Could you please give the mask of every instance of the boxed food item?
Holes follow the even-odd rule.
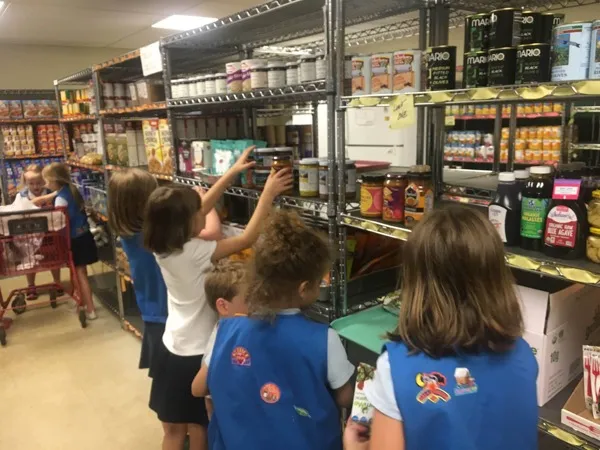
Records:
[[[374,409],[373,405],[368,400],[365,394],[365,388],[369,386],[373,381],[375,372],[375,368],[365,363],[360,363],[357,369],[356,388],[355,386],[354,397],[351,411],[351,415],[352,420],[358,423],[369,426],[372,421]]]
[[[127,149],[128,158],[128,162],[129,166],[135,167],[140,165],[139,161],[137,135],[136,130],[132,127],[126,129]]]
[[[8,120],[10,117],[10,102],[7,100],[0,100],[0,119],[3,120]]]
[[[34,100],[23,100],[22,104],[23,106],[23,114],[24,118],[35,118],[39,117],[39,106],[38,101]]]
[[[172,151],[172,135],[170,125],[168,119],[159,119],[158,127],[159,125],[160,144],[162,151],[163,163],[162,173],[169,175],[173,174],[173,164],[171,156],[173,152]]]
[[[375,54],[371,56],[371,94],[387,94],[392,92],[392,77],[393,55],[390,53],[384,53],[380,54]]]
[[[143,140],[146,154],[147,155],[148,169],[151,173],[162,173],[163,167],[163,157],[160,137],[159,124],[159,119],[152,119],[142,121]]]
[[[23,106],[22,102],[19,100],[10,100],[12,101],[8,101],[9,105],[9,111],[10,119],[21,119],[24,117]]]
[[[53,118],[57,117],[58,112],[57,108],[57,102],[54,100],[38,100],[38,114],[40,118]]]
[[[157,80],[152,80],[144,79],[136,82],[136,90],[138,102],[140,106],[157,102],[165,101],[165,96],[164,87],[163,83]]]
[[[565,287],[565,283],[547,280],[547,290],[543,291],[518,285],[518,293],[521,299],[525,328],[524,338],[531,347],[538,363],[539,369],[537,383],[538,406],[543,406],[570,382],[582,374],[582,344],[596,344],[600,339],[600,296],[594,287],[575,284]]]
[[[139,106],[139,102],[137,92],[136,83],[128,83],[127,85],[127,89],[128,89],[131,106]]]
[[[119,160],[117,140],[117,133],[107,133],[105,137],[107,157],[107,163],[114,165],[119,165]]]

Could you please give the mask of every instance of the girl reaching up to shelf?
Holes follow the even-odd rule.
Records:
[[[262,224],[270,213],[275,197],[292,187],[293,179],[290,171],[279,171],[268,178],[253,215],[244,231],[241,235],[217,241],[208,241],[197,237],[205,227],[207,212],[212,210],[218,200],[237,175],[255,163],[246,161],[254,147],[247,148],[240,158],[202,198],[197,191],[181,186],[160,187],[152,192],[148,201],[144,220],[143,235],[145,247],[154,253],[167,287],[168,316],[163,337],[164,351],[156,355],[158,369],[154,374],[150,403],[150,407],[156,412],[160,420],[168,425],[164,430],[163,450],[182,450],[186,436],[190,435],[190,450],[203,450],[207,448],[206,428],[208,421],[204,399],[193,397],[191,390],[192,382],[201,366],[207,343],[218,317],[206,301],[204,284],[207,271],[217,261],[249,247],[257,240]]]
[[[144,248],[142,230],[143,226],[144,212],[150,196],[158,187],[157,179],[147,171],[133,168],[123,171],[113,172],[108,187],[108,215],[110,229],[119,237],[124,251],[129,262],[136,300],[144,322],[144,330],[139,365],[139,369],[148,369],[148,375],[153,379],[160,363],[156,357],[164,345],[162,341],[168,313],[167,302],[167,289],[159,267],[153,254]],[[220,221],[214,208],[207,216],[207,225],[199,236],[209,241],[220,237]],[[165,432],[173,425],[163,422]]]
[[[22,176],[22,187],[18,195],[22,198],[26,198],[39,207],[43,207],[52,206],[53,197],[51,191],[45,186],[45,182],[42,173],[42,168],[36,164],[29,164],[26,168]],[[38,294],[35,285],[36,273],[27,273],[26,278],[28,283],[27,300],[34,300],[38,298]],[[60,269],[55,269],[51,271],[54,282],[57,286],[61,286],[60,273]],[[63,295],[65,291],[61,288],[56,291],[59,297]],[[46,201],[37,201],[39,197],[49,199]],[[46,247],[42,244],[42,248]]]
[[[327,237],[312,229],[295,213],[279,212],[271,217],[261,238],[254,247],[254,255],[250,262],[246,291],[246,298],[249,315],[221,319],[213,347],[206,350],[203,375],[207,382],[198,379],[197,385],[206,385],[214,403],[214,409],[209,428],[210,450],[251,449],[328,450],[341,448],[340,407],[349,407],[352,402],[354,366],[349,362],[339,336],[325,324],[313,322],[301,314],[301,309],[313,304],[319,297],[321,282],[331,267],[331,253]]]
[[[97,248],[89,227],[83,199],[77,189],[72,183],[68,166],[63,163],[55,162],[43,168],[42,174],[47,186],[53,192],[47,196],[37,197],[46,201],[53,197],[54,207],[65,207],[69,220],[72,258],[75,266],[75,271],[82,300],[86,308],[86,315],[88,320],[96,319],[96,313],[87,273],[87,265],[92,264],[98,261]]]
[[[464,206],[454,206],[429,213],[411,234],[403,249],[403,286],[398,325],[378,360],[374,381],[365,393],[375,410],[370,430],[349,420],[344,436],[345,450],[450,450],[463,449],[496,450],[511,448],[526,450],[537,450],[537,431],[538,411],[536,397],[537,364],[531,349],[523,339],[523,320],[510,269],[505,265],[503,244],[491,223],[480,213]]]

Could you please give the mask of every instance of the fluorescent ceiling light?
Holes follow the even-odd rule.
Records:
[[[152,25],[153,28],[156,28],[172,30],[185,31],[201,27],[219,19],[216,18],[199,16],[179,15],[172,15]]]

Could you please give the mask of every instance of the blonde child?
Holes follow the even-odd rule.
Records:
[[[159,267],[153,254],[143,247],[143,237],[142,232],[144,212],[150,195],[159,187],[156,178],[147,171],[134,168],[113,173],[110,179],[108,189],[108,215],[110,228],[119,237],[124,251],[128,258],[136,299],[144,324],[144,330],[139,365],[139,369],[148,369],[148,374],[152,379],[157,369],[157,356],[163,346],[162,339],[168,314],[167,305],[167,289]],[[207,239],[220,236],[220,222],[214,209],[207,219],[207,228],[203,230],[201,235]]]
[[[215,406],[209,429],[210,450],[258,449],[263,450],[329,450],[342,447],[339,407],[348,407],[352,403],[354,366],[350,363],[337,333],[324,324],[313,322],[301,314],[301,310],[315,302],[319,295],[321,281],[331,266],[330,248],[326,237],[306,225],[295,213],[277,212],[268,222],[264,233],[254,247],[254,256],[250,263],[246,296],[250,316],[225,318],[220,321],[214,346],[206,351],[205,362],[208,368],[207,385]]]
[[[45,185],[44,179],[42,175],[42,168],[36,164],[32,164],[27,166],[22,176],[22,189],[18,192],[22,198],[26,198],[31,201],[37,206],[42,207],[52,206],[52,201],[43,202],[35,200],[40,197],[48,196],[51,192]],[[25,275],[28,283],[27,300],[36,300],[38,296],[35,284],[36,274],[33,273]],[[51,271],[54,283],[59,286],[61,282],[59,268]],[[61,296],[65,293],[62,288],[57,290],[57,296]]]
[[[253,148],[247,149],[230,170],[201,198],[197,192],[181,186],[160,187],[151,194],[146,210],[143,232],[145,246],[154,253],[167,287],[168,314],[163,341],[166,351],[157,356],[161,359],[160,369],[153,379],[150,406],[157,414],[161,421],[168,424],[164,430],[163,450],[181,450],[187,433],[190,437],[190,450],[206,449],[206,427],[208,420],[203,399],[195,398],[191,392],[192,381],[199,370],[208,340],[217,319],[216,314],[207,304],[204,289],[206,271],[217,261],[252,245],[257,239],[261,225],[268,215],[275,197],[291,187],[293,181],[291,171],[281,171],[269,177],[252,218],[241,235],[216,242],[207,241],[196,237],[205,226],[207,212],[212,210],[226,188],[240,172],[252,166],[247,159]]]
[[[56,162],[44,167],[42,173],[48,187],[53,193],[46,196],[38,197],[42,201],[53,199],[54,207],[64,207],[69,218],[71,245],[71,251],[80,293],[83,302],[86,307],[86,315],[88,320],[93,320],[97,317],[87,273],[87,265],[92,264],[98,261],[97,248],[89,227],[84,207],[84,202],[78,190],[72,183],[68,166],[62,163]]]
[[[365,393],[375,409],[368,442],[365,436],[366,428],[349,421],[344,437],[345,450],[493,450],[508,449],[537,450],[537,429],[538,411],[536,399],[537,364],[530,347],[522,338],[523,321],[510,270],[505,264],[503,244],[491,223],[481,214],[466,207],[456,206],[430,213],[415,229],[404,246],[402,300],[398,326],[378,360],[374,383]]]
[[[247,270],[246,264],[240,261],[222,260],[208,273],[205,282],[205,290],[207,302],[218,315],[219,319],[239,315],[247,315],[247,310],[244,292],[245,287],[244,282]],[[211,399],[207,396],[206,377],[207,366],[203,362],[202,367],[196,376],[192,384],[192,394],[196,397],[205,397],[208,416],[211,417],[213,409]],[[209,340],[207,347],[213,347],[218,325],[214,328]]]

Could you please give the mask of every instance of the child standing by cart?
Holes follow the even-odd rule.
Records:
[[[250,264],[246,294],[249,316],[226,318],[220,321],[214,346],[206,351],[205,363],[208,367],[208,388],[214,404],[214,411],[209,428],[210,450],[235,450],[240,448],[255,450],[331,450],[342,447],[339,407],[350,407],[353,395],[352,377],[355,369],[348,359],[338,334],[325,324],[313,322],[302,315],[300,310],[315,302],[319,296],[321,282],[331,266],[331,251],[326,237],[306,225],[295,213],[280,212],[274,214],[257,244]]]
[[[96,245],[90,230],[85,211],[83,198],[71,181],[69,168],[66,164],[56,162],[44,167],[42,174],[54,198],[54,207],[64,207],[69,218],[72,256],[81,297],[86,308],[86,315],[88,320],[93,320],[97,317],[87,273],[87,265],[92,264],[98,261],[98,257]]]
[[[537,431],[538,411],[536,397],[537,366],[532,350],[522,338],[523,321],[510,270],[505,264],[503,244],[491,223],[481,214],[466,207],[456,206],[429,213],[411,234],[403,250],[403,287],[398,327],[378,360],[374,381],[365,393],[375,409],[368,442],[363,426],[349,422],[344,436],[345,450],[464,450],[537,449]]]
[[[204,400],[193,396],[191,392],[192,381],[200,368],[208,339],[216,322],[216,313],[207,305],[204,289],[205,272],[217,261],[252,245],[258,237],[262,223],[269,214],[275,197],[290,188],[293,183],[291,171],[280,171],[269,177],[252,218],[241,235],[215,242],[207,241],[196,237],[205,226],[207,212],[212,210],[226,188],[240,172],[252,166],[247,159],[253,148],[249,147],[230,170],[201,198],[197,192],[183,186],[161,187],[155,190],[150,197],[146,210],[143,233],[145,246],[155,254],[166,284],[169,315],[167,319],[163,341],[166,351],[156,357],[160,359],[160,370],[154,374],[150,405],[161,421],[171,425],[164,431],[163,450],[182,450],[187,433],[190,437],[190,450],[201,450],[207,448],[206,427],[208,422]]]
[[[45,185],[44,179],[42,175],[42,168],[36,164],[29,164],[26,168],[22,176],[22,181],[23,187],[18,194],[23,198],[26,198],[39,207],[43,207],[52,206],[52,200],[44,201],[37,200],[40,198],[42,199],[52,193]],[[36,273],[27,273],[26,278],[28,283],[27,300],[34,300],[38,298],[37,290],[35,285]],[[60,286],[60,269],[56,269],[51,271],[54,282],[57,286]],[[63,288],[57,290],[57,295],[60,296],[64,295]]]

